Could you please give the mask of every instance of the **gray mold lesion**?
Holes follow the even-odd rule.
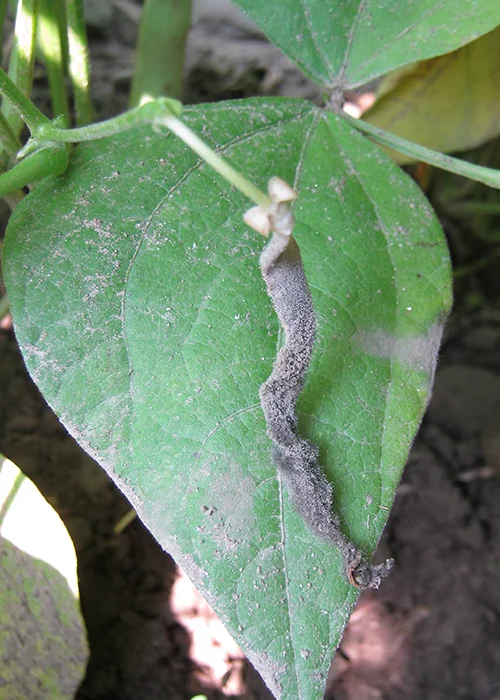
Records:
[[[304,384],[315,341],[316,321],[313,305],[298,246],[293,237],[275,233],[260,257],[261,270],[271,299],[285,334],[285,344],[279,351],[271,374],[260,390],[260,398],[267,425],[267,432],[273,443],[273,456],[280,478],[286,486],[294,507],[306,524],[312,531],[340,548],[350,582],[358,588],[378,587],[381,581],[391,570],[393,562],[389,560],[380,566],[373,566],[363,560],[361,554],[341,531],[338,515],[333,511],[333,489],[318,461],[318,448],[297,434],[296,403]],[[381,350],[385,347],[382,341]]]
[[[426,373],[429,377],[430,385],[432,387],[444,327],[444,323],[440,320],[429,329],[428,334],[414,335],[405,335],[400,337],[390,334],[383,330],[367,331],[359,330],[353,340],[368,354],[378,357],[397,361],[408,368]]]

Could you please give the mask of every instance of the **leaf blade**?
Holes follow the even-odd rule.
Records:
[[[321,698],[332,654],[358,595],[345,579],[340,552],[308,531],[277,480],[258,397],[259,386],[269,376],[276,352],[278,324],[257,266],[258,242],[240,221],[246,203],[176,140],[144,130],[78,148],[67,175],[43,182],[13,216],[5,248],[5,271],[17,332],[28,367],[62,420],[117,481],[154,535],[179,562],[221,616],[278,697]],[[275,173],[298,185],[297,232],[319,322],[318,340],[308,380],[298,405],[301,432],[319,445],[325,472],[335,485],[336,502],[345,530],[368,555],[377,543],[391,503],[410,442],[424,407],[429,383],[429,367],[407,366],[413,338],[431,326],[449,303],[449,274],[444,243],[437,223],[415,186],[383,155],[338,118],[293,100],[249,101],[186,110],[186,121],[201,132],[209,119],[211,142],[262,186]],[[412,277],[420,243],[425,254],[424,287]],[[413,313],[401,311],[407,298],[421,298]],[[380,287],[384,304],[371,302]],[[389,242],[395,247],[396,264],[388,253]],[[386,335],[372,337],[380,326]]]
[[[467,7],[459,0],[421,0],[417,3],[402,0],[381,3],[374,0],[353,0],[347,3],[338,1],[325,3],[321,0],[289,0],[286,5],[275,3],[271,5],[263,0],[235,0],[236,4],[294,61],[314,80],[327,89],[355,87],[404,65],[450,52],[495,28],[500,21],[498,6],[494,1],[468,3]]]

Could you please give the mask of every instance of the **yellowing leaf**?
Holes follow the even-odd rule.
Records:
[[[409,73],[407,68],[387,76],[379,92],[379,98],[363,117],[368,122],[424,146],[443,152],[452,152],[476,147],[500,134],[500,103],[498,92],[500,81],[500,26],[488,34],[454,52],[416,64]],[[404,164],[412,162],[411,156],[391,153],[398,162]]]

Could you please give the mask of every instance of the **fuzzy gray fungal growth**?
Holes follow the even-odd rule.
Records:
[[[295,508],[311,530],[340,548],[350,582],[358,588],[378,587],[381,581],[391,570],[394,561],[389,560],[384,564],[375,567],[363,561],[360,552],[341,532],[338,516],[333,512],[333,490],[318,462],[318,448],[297,434],[296,402],[303,387],[315,340],[316,323],[314,310],[297,243],[292,236],[275,233],[262,253],[260,259],[261,270],[268,292],[285,333],[285,345],[279,350],[272,373],[260,390],[260,398],[267,425],[267,432],[273,443],[273,456],[278,472],[288,491]]]

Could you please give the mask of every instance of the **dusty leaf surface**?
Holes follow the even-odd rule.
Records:
[[[358,595],[345,578],[339,552],[310,532],[293,509],[276,476],[258,396],[259,385],[269,376],[276,353],[279,328],[257,264],[263,241],[241,222],[248,203],[172,136],[146,127],[76,148],[67,174],[43,181],[12,215],[4,251],[4,271],[17,334],[29,371],[70,432],[98,460],[127,495],[150,530],[180,564],[224,620],[277,697],[321,698],[330,660]],[[278,174],[299,189],[296,232],[317,315],[318,335],[307,382],[298,404],[301,434],[319,445],[322,466],[333,487],[344,530],[368,556],[379,540],[411,442],[427,401],[443,317],[450,305],[449,256],[437,221],[419,190],[383,153],[337,118],[299,100],[243,101],[185,109],[185,121],[264,189],[270,176]]]
[[[285,3],[270,3],[265,0],[234,0],[236,4],[265,32],[272,42],[278,46],[314,80],[326,88],[344,88],[357,86],[404,65],[450,52],[495,28],[500,22],[500,10],[497,0],[475,0],[467,3],[462,0],[372,0],[329,0],[289,0]]]

